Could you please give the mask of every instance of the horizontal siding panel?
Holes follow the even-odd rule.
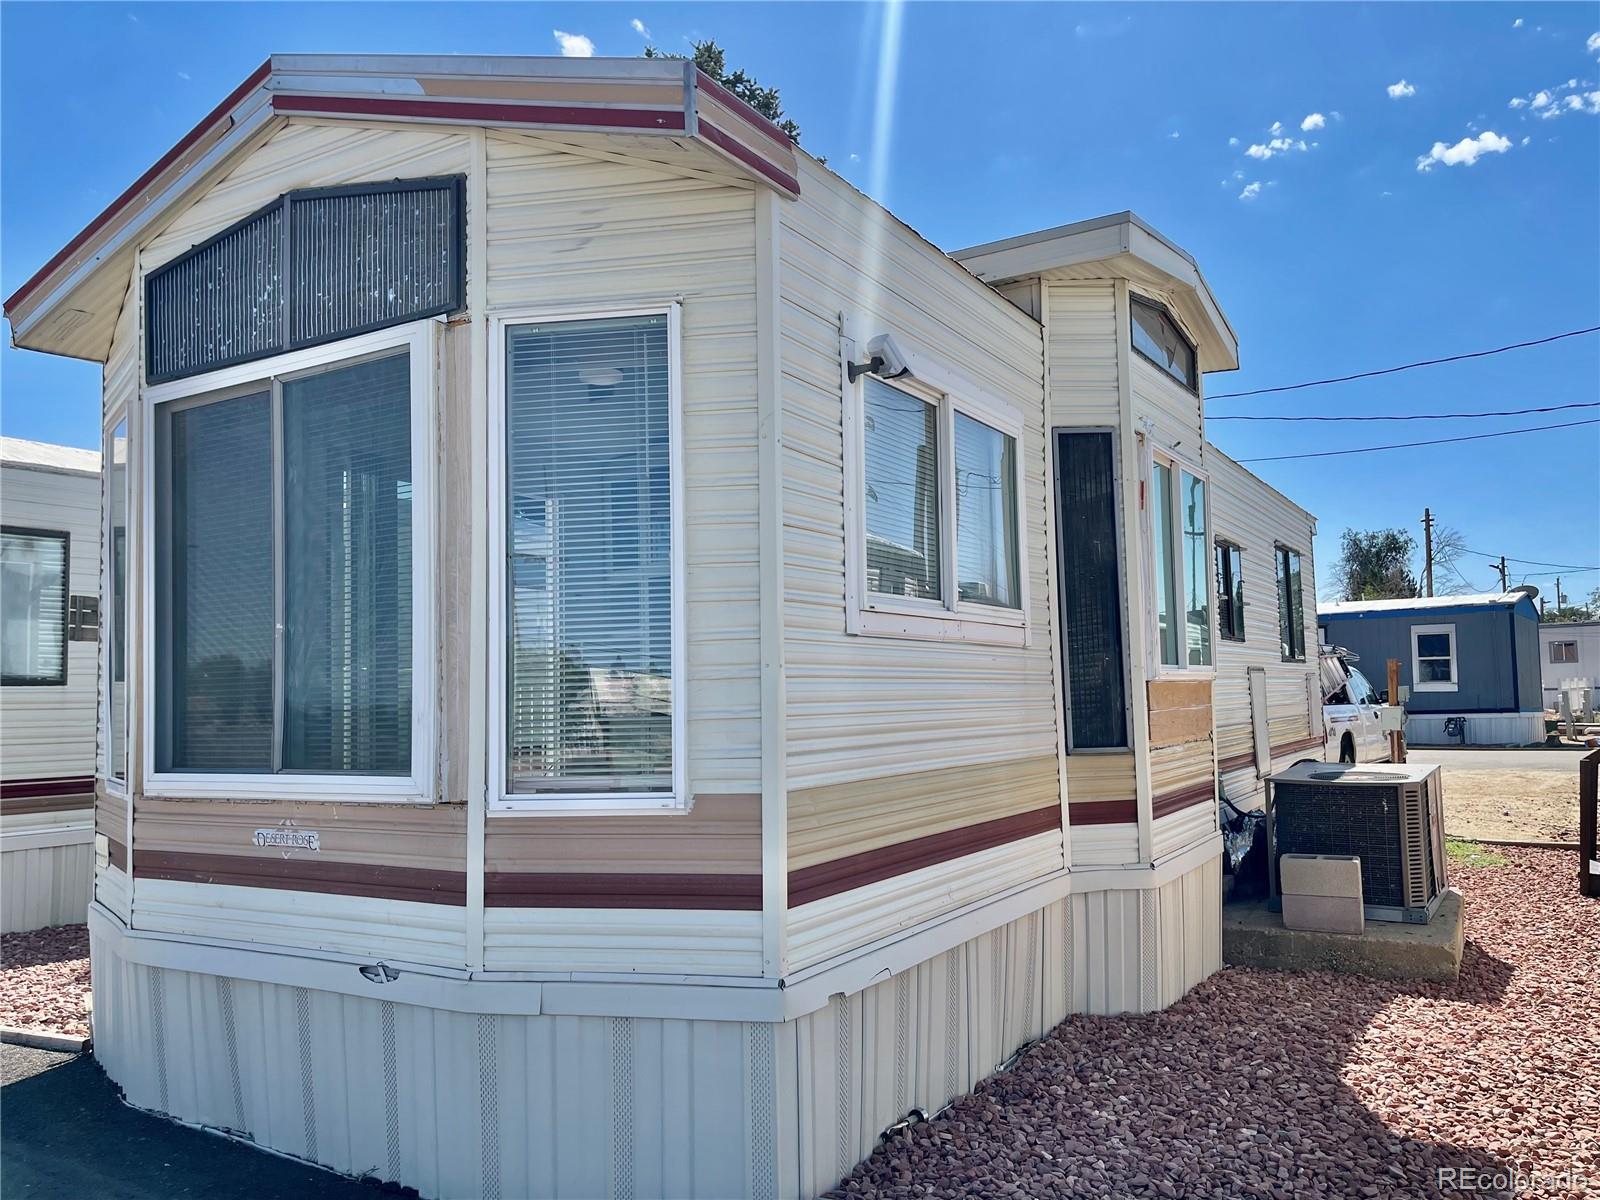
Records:
[[[484,965],[487,970],[677,974],[758,976],[762,968],[762,920],[760,912],[610,908],[518,908],[490,906],[484,914]]]
[[[689,812],[653,814],[642,818],[589,813],[575,816],[505,814],[491,817],[487,824],[485,851],[487,872],[759,873],[761,869],[761,802],[758,794],[698,795]]]
[[[1118,325],[1114,284],[1105,280],[1079,283],[1047,283],[1048,411],[1051,425],[1118,425],[1120,408],[1118,352]]]

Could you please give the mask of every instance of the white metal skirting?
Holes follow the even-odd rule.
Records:
[[[1467,714],[1460,717],[1465,723],[1465,744],[1487,746],[1520,746],[1543,742],[1545,737],[1543,713],[1529,713]],[[1407,743],[1414,746],[1459,744],[1460,738],[1446,736],[1444,725],[1454,714],[1413,714],[1407,717],[1404,735]]]
[[[237,1132],[266,1147],[340,1170],[404,1182],[429,1197],[813,1196],[827,1189],[871,1151],[881,1130],[916,1107],[932,1112],[964,1093],[1071,1013],[1145,1012],[1166,1006],[1220,966],[1220,878],[1212,855],[1159,886],[1071,893],[790,1022],[470,1013],[134,962],[120,926],[105,918],[92,924],[97,1055],[132,1104],[194,1123]]]
[[[80,836],[51,845],[35,845],[16,848],[6,845],[0,855],[0,932],[18,932],[65,924],[84,923],[93,885],[94,858],[92,828],[84,827]]]

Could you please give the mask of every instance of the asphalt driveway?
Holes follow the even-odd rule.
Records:
[[[113,1086],[90,1056],[60,1054],[6,1044],[0,1048],[0,1128],[0,1164],[7,1200],[172,1200],[189,1197],[207,1200],[378,1200],[385,1196],[417,1195],[352,1180],[133,1110],[121,1103]]]

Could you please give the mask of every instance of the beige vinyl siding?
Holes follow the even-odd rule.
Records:
[[[1215,644],[1216,681],[1214,698],[1219,761],[1224,764],[1255,752],[1247,672],[1252,666],[1264,669],[1271,742],[1275,747],[1307,738],[1311,728],[1308,681],[1316,667],[1315,586],[1312,540],[1315,524],[1311,516],[1212,445],[1206,445],[1206,462],[1211,476],[1212,544],[1219,538],[1240,546],[1246,640],[1242,643],[1217,637]],[[1289,663],[1281,659],[1274,546],[1280,542],[1301,552],[1308,663]],[[1256,808],[1265,797],[1253,760],[1222,771],[1225,791],[1231,801]],[[1294,752],[1292,758],[1321,756],[1313,749]]]
[[[13,780],[93,776],[95,765],[97,686],[96,641],[66,641],[66,681],[65,685],[7,686],[3,694],[4,736],[0,740],[0,779]],[[43,470],[17,465],[0,466],[0,491],[5,525],[67,534],[69,538],[67,593],[95,597],[99,592],[99,476]]]
[[[141,259],[144,270],[150,271],[286,193],[299,188],[465,173],[469,163],[469,138],[465,132],[447,127],[421,128],[296,119],[278,128],[144,244]]]
[[[1114,283],[1108,280],[1077,282],[1046,282],[1049,417],[1052,427],[1079,425],[1115,427],[1119,424],[1120,400],[1118,358],[1118,324]]]
[[[683,176],[654,166],[582,155],[530,136],[490,133],[488,144],[488,304],[491,310],[598,311],[682,303],[682,377],[686,523],[689,787],[691,792],[758,792],[760,756],[754,193],[713,179]],[[491,412],[498,412],[500,397],[490,397]]]
[[[697,795],[689,812],[633,817],[586,813],[568,817],[497,815],[489,820],[486,835],[486,868],[487,872],[760,874],[761,866],[761,801],[757,794]]]
[[[838,178],[803,157],[803,197],[780,208],[783,354],[785,649],[787,662],[788,786],[791,792],[880,775],[1037,757],[1055,752],[1053,680],[1045,544],[1045,479],[1040,331],[1033,322]],[[1026,648],[846,635],[843,440],[839,340],[839,313],[849,313],[868,334],[889,330],[906,345],[1018,407],[1026,426],[1019,455],[1027,499],[1026,536],[1032,630]]]

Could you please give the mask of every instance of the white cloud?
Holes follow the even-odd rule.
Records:
[[[1515,19],[1512,26],[1513,29],[1518,29],[1522,28],[1524,24],[1524,19],[1520,18]]]
[[[632,29],[640,36],[648,39],[652,36],[650,31],[641,19],[637,18],[633,18],[630,22]]]
[[[1309,150],[1310,146],[1303,138],[1299,140],[1282,137],[1276,137],[1264,144],[1253,144],[1246,149],[1247,156],[1264,161],[1277,155],[1292,152],[1304,152]]]
[[[1453,146],[1447,146],[1442,142],[1436,142],[1428,154],[1418,157],[1416,169],[1420,172],[1427,172],[1437,165],[1472,165],[1483,155],[1505,153],[1512,145],[1511,141],[1491,130],[1487,130],[1475,138],[1464,138]]]
[[[187,81],[191,81],[191,74],[180,70],[176,72],[178,78]]]
[[[1181,138],[1181,133],[1177,131],[1174,131],[1169,134],[1169,139],[1176,140]]]
[[[594,56],[595,50],[593,41],[585,35],[568,33],[558,29],[553,31],[553,35],[559,46],[563,57],[585,58]]]
[[[1239,193],[1238,199],[1242,201],[1248,201],[1256,199],[1260,194],[1262,190],[1262,184],[1258,181],[1252,181],[1245,186],[1243,190]]]
[[[1529,102],[1521,97],[1516,97],[1509,101],[1508,107],[1515,109],[1525,108]]]
[[[1403,78],[1397,82],[1389,85],[1385,88],[1390,99],[1398,99],[1413,96],[1417,89]]]
[[[1240,139],[1237,137],[1229,137],[1228,144],[1231,147],[1237,147],[1240,143]]]
[[[1521,140],[1520,145],[1525,147],[1530,144],[1531,140],[1531,136],[1524,136]]]
[[[1531,106],[1534,109],[1541,109],[1550,105],[1553,98],[1550,92],[1541,90],[1532,97]]]
[[[1600,31],[1590,35],[1586,41],[1586,50],[1592,53],[1600,54]]]
[[[1313,112],[1305,117],[1300,124],[1301,131],[1310,131],[1325,128],[1326,120],[1323,114],[1319,112]]]
[[[1281,122],[1275,121],[1269,129],[1269,133],[1275,136],[1279,135],[1283,132],[1284,128]]]

